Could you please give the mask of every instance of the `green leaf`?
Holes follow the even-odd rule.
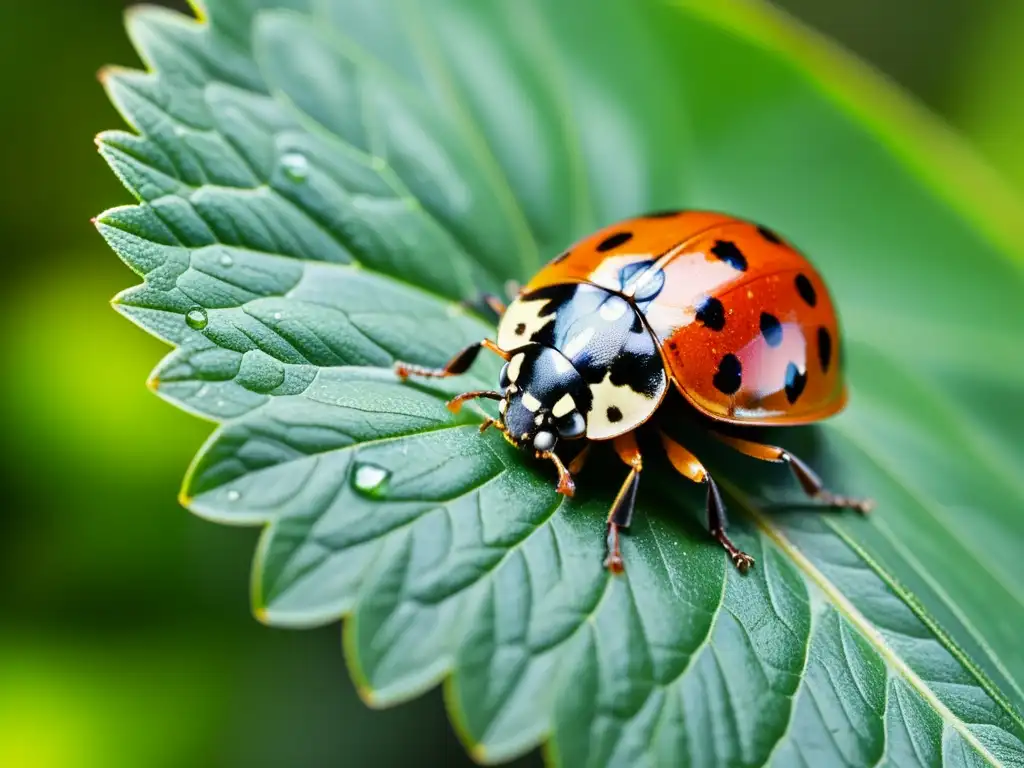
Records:
[[[1024,217],[965,149],[886,87],[785,19],[741,0],[676,5],[620,0],[541,2],[209,0],[207,24],[153,9],[130,15],[130,32],[152,72],[107,72],[107,90],[137,133],[101,134],[99,151],[140,202],[99,216],[101,234],[143,281],[114,300],[121,313],[177,347],[158,367],[150,384],[167,400],[221,423],[189,471],[182,499],[196,514],[227,523],[266,526],[253,570],[253,603],[260,619],[284,627],[344,621],[345,655],[367,702],[388,706],[445,681],[449,713],[474,757],[496,763],[546,742],[551,760],[569,765],[1024,765],[1024,557],[1021,411],[1024,267],[1010,246]],[[834,289],[848,342],[851,406],[828,424],[772,436],[812,462],[837,490],[874,496],[879,508],[870,520],[807,509],[783,472],[700,447],[728,493],[736,538],[759,562],[746,577],[736,572],[702,527],[702,493],[649,457],[635,523],[624,543],[627,576],[613,578],[602,568],[604,516],[624,469],[598,457],[571,503],[554,493],[551,476],[492,434],[477,435],[480,409],[452,418],[444,399],[496,377],[494,360],[456,381],[401,384],[388,370],[396,359],[433,366],[492,330],[461,302],[529,276],[542,261],[599,225],[654,208],[712,207],[771,224],[809,253]]]

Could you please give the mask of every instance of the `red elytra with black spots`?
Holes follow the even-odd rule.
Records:
[[[719,213],[686,211],[644,216],[616,223],[583,239],[550,262],[523,288],[523,295],[547,286],[572,282],[592,283],[617,292],[629,292],[621,277],[631,264],[650,265],[640,276],[664,272],[664,283],[654,299],[641,307],[641,313],[659,344],[664,364],[675,386],[695,408],[716,420],[749,425],[796,425],[826,418],[843,409],[847,395],[840,364],[838,323],[831,297],[820,275],[804,256],[769,229]]]

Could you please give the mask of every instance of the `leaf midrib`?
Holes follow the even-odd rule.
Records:
[[[837,612],[856,628],[892,670],[896,672],[968,743],[991,765],[998,767],[1002,765],[968,728],[966,723],[953,713],[931,688],[888,644],[875,627],[809,559],[743,495],[742,491],[732,483],[720,481],[725,486],[762,533],[770,539],[810,581],[822,591]],[[927,623],[928,628],[965,668],[971,672],[980,686],[1016,724],[1024,728],[1024,722],[1000,697],[995,695],[985,679],[963,653],[957,653],[950,647],[951,641],[942,633],[936,633],[934,623]],[[866,560],[876,573],[880,570],[876,565]],[[906,603],[901,594],[897,591],[895,597]],[[866,554],[858,550],[857,554],[864,558]],[[886,580],[890,587],[893,582]]]

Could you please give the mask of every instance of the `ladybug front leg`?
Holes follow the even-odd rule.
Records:
[[[634,434],[630,432],[615,438],[613,445],[618,455],[630,468],[630,472],[615,499],[609,512],[607,523],[607,545],[608,553],[604,563],[606,567],[614,573],[622,573],[624,569],[619,540],[620,531],[630,526],[634,509],[640,473],[642,469],[642,458]]]
[[[434,378],[445,378],[465,373],[474,362],[482,348],[490,350],[507,361],[510,355],[487,338],[479,342],[469,345],[455,355],[444,367],[436,369],[423,367],[401,362],[396,362],[394,368],[396,375],[403,380],[411,376]]]
[[[724,503],[717,485],[698,459],[687,449],[662,432],[661,439],[670,462],[679,473],[695,482],[707,484],[707,516],[709,532],[726,550],[736,567],[744,573],[755,563],[754,558],[737,548],[725,532],[727,521]]]
[[[849,508],[866,514],[874,507],[874,501],[867,499],[858,499],[834,494],[827,490],[818,476],[806,463],[782,448],[724,435],[716,432],[711,432],[715,437],[739,452],[756,459],[773,462],[786,462],[808,496],[830,507]]]

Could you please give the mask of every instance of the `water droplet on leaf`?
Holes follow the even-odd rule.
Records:
[[[365,496],[376,498],[383,497],[392,472],[379,466],[367,463],[358,463],[354,468],[352,476],[355,490]]]
[[[199,307],[195,307],[187,312],[185,319],[188,326],[193,329],[198,330],[204,329],[208,324],[208,315],[205,309]]]
[[[309,160],[303,155],[295,152],[291,152],[282,156],[280,163],[284,174],[291,180],[295,182],[301,182],[305,181],[309,173]]]
[[[233,265],[233,258],[228,254],[222,254],[218,262],[224,267],[229,267]]]
[[[231,490],[226,493],[227,500],[231,502],[235,502],[239,500],[241,496],[240,492],[236,490]]]

